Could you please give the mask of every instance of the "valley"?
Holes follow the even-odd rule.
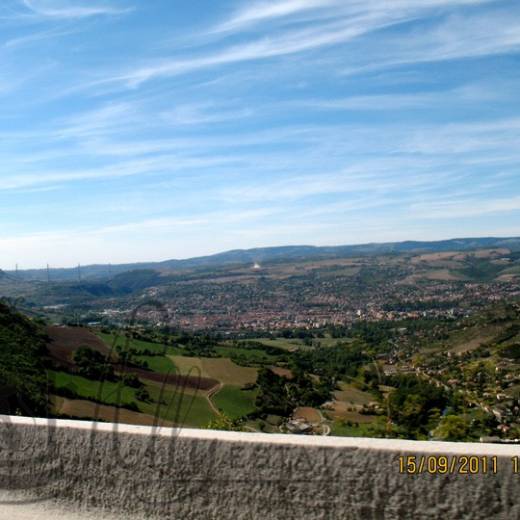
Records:
[[[43,282],[5,274],[0,282],[6,324],[17,319],[40,340],[39,354],[28,353],[37,369],[30,399],[37,415],[44,409],[49,416],[142,424],[251,431],[402,438],[514,442],[520,437],[520,255],[515,248],[496,247],[454,251],[411,251],[332,258],[278,258],[270,262],[155,270],[130,270],[106,279]],[[5,409],[23,412],[20,403],[6,402]],[[23,384],[13,392],[26,398]]]

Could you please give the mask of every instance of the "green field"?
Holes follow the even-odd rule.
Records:
[[[58,390],[65,388],[73,392],[82,398],[99,400],[104,403],[117,405],[118,403],[127,404],[136,400],[135,393],[135,389],[113,382],[105,381],[102,386],[99,381],[93,381],[77,375],[54,371],[48,371],[49,376],[54,383],[55,388]]]
[[[174,364],[170,358],[166,356],[136,356],[136,359],[142,362],[146,361],[149,369],[155,372],[164,374],[176,372],[176,368]]]
[[[133,348],[140,352],[147,350],[156,353],[182,354],[182,349],[169,345],[166,346],[162,344],[130,338],[128,342],[128,348]],[[123,335],[108,334],[100,332],[95,332],[107,345],[111,349],[113,345],[124,347],[126,346],[127,338]]]
[[[136,359],[140,361],[146,361],[150,370],[160,373],[173,373],[177,370],[170,358],[165,355],[159,356],[137,355]],[[135,349],[139,352],[144,352],[147,350],[156,353],[166,353],[171,354],[182,351],[172,346],[165,346],[158,343],[154,343],[135,339],[130,339],[127,347]],[[117,346],[126,347],[127,338],[122,335],[116,337],[115,335],[98,332],[97,335],[111,348]]]
[[[366,424],[352,425],[348,425],[341,421],[335,421],[330,425],[331,429],[331,435],[337,436],[360,437],[374,437],[374,427],[370,423]]]
[[[278,360],[280,356],[271,354],[261,349],[226,346],[220,346],[215,348],[215,350],[219,356],[233,358],[240,362],[240,364],[273,364]],[[280,352],[281,356],[285,353]]]
[[[169,385],[161,395],[165,403],[161,405],[158,415],[162,418],[175,422],[175,424],[190,427],[206,428],[208,424],[215,416],[206,398],[202,392],[197,395],[192,392],[188,392],[183,395],[178,391],[173,390]],[[155,415],[157,408],[157,402],[147,403],[138,402],[140,411],[151,415]],[[158,401],[162,391],[158,385],[148,385],[147,388],[153,401]]]
[[[367,392],[361,390],[355,387],[351,384],[341,382],[338,384],[341,390],[335,390],[334,395],[336,400],[348,403],[355,405],[364,405],[374,401],[375,397],[371,394]]]
[[[204,377],[211,377],[205,370],[203,366],[202,359],[204,358],[200,358],[180,355],[170,356],[169,357],[173,363],[176,368],[177,372],[182,375],[188,375]]]
[[[309,348],[304,345],[303,340],[296,339],[292,339],[278,338],[274,339],[266,338],[254,338],[250,341],[255,341],[264,344],[264,345],[279,348],[285,350],[291,350],[297,348]]]
[[[112,405],[136,403],[140,411],[147,414],[154,415],[157,410],[157,403],[161,394],[161,386],[150,384],[145,386],[153,402],[146,402],[138,401],[135,396],[136,390],[127,386],[123,386],[113,382],[104,382],[100,394],[100,382],[87,379],[83,377],[62,372],[49,371],[49,373],[53,379],[58,395],[63,387],[73,391],[80,398],[94,400],[100,400],[102,403]],[[206,398],[201,392],[199,396],[191,392],[183,395],[168,384],[162,394],[163,402],[159,408],[159,417],[187,426],[198,427],[206,427],[214,415]]]
[[[255,383],[257,376],[257,368],[239,366],[228,358],[208,358],[202,357],[198,358],[183,356],[172,356],[171,359],[178,369],[180,374],[187,374],[196,375],[200,372],[201,376],[215,379],[225,384],[242,386],[249,383]]]
[[[256,390],[249,390],[245,391],[240,389],[240,387],[232,385],[226,385],[212,397],[212,400],[216,406],[218,408],[226,415],[232,419],[236,419],[254,411],[257,392]]]
[[[273,347],[285,350],[303,349],[303,350],[313,348],[310,346],[305,344],[304,340],[295,338],[264,338],[260,337],[258,338],[252,338],[251,341],[255,341],[267,346]],[[353,338],[334,338],[327,335],[322,338],[313,338],[313,344],[319,343],[323,347],[335,346],[339,342],[345,343],[354,341]]]

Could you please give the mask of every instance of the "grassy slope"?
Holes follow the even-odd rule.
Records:
[[[88,379],[81,376],[59,371],[48,371],[50,378],[58,392],[63,389],[71,391],[83,398],[90,399],[98,399],[104,403],[109,404],[127,404],[136,400],[135,393],[135,389],[112,382],[105,381],[103,385],[98,381]]]
[[[360,424],[357,426],[349,426],[339,421],[334,421],[331,425],[331,435],[337,436],[360,437],[373,437],[373,431],[369,426],[364,424]]]
[[[78,399],[70,399],[57,396],[51,396],[51,400],[55,413],[65,416],[84,419],[94,419],[109,422],[113,422],[127,424],[152,425],[156,424],[156,422],[153,415],[146,414],[112,406],[98,404],[91,401]],[[173,426],[173,423],[161,418],[157,423],[160,426]]]
[[[136,400],[135,389],[112,382],[105,382],[100,393],[100,383],[76,375],[51,371],[58,393],[61,388],[68,388],[74,391],[81,399],[100,399],[104,404],[115,405],[136,402],[140,411],[146,414],[155,415],[157,408],[157,402],[144,402]],[[159,410],[159,417],[178,422],[187,426],[200,427],[205,427],[214,415],[203,393],[197,394],[193,392],[184,394],[180,391],[169,385],[166,386],[162,395],[164,401]],[[152,401],[158,401],[161,393],[161,386],[150,384],[145,386],[150,395]]]
[[[266,352],[264,350],[251,348],[240,348],[228,346],[220,346],[215,349],[218,354],[223,357],[235,357],[241,360],[245,363],[259,363],[264,364],[269,363],[273,363],[277,360],[278,356],[273,355]]]
[[[137,356],[138,361],[144,361],[148,364],[148,368],[153,371],[164,374],[177,372],[176,367],[170,358],[166,356]]]
[[[149,350],[150,351],[159,353],[180,354],[184,351],[176,347],[169,345],[166,346],[161,344],[135,339],[129,339],[128,347],[133,348],[139,351]],[[127,339],[124,335],[120,335],[108,334],[100,332],[96,334],[111,348],[115,340],[115,346],[125,347]]]
[[[256,390],[251,390],[245,391],[240,389],[240,387],[232,385],[225,385],[218,393],[211,398],[214,404],[229,417],[233,419],[238,418],[254,411],[255,407],[254,403],[256,398],[257,392]]]
[[[265,345],[280,348],[286,350],[290,350],[300,348],[306,348],[302,340],[296,339],[291,339],[279,338],[273,339],[267,338],[259,338],[255,338],[251,341],[257,341]]]
[[[172,346],[168,346],[136,339],[130,339],[128,346],[126,344],[127,338],[121,335],[115,336],[116,335],[99,332],[97,334],[110,348],[118,346],[136,349],[139,353],[147,350],[156,353],[166,353],[170,354],[180,352],[181,350]],[[160,373],[172,373],[176,371],[175,366],[167,355],[159,356],[152,356],[140,355],[136,358],[141,361],[146,361],[150,370]]]
[[[198,375],[199,370],[202,377],[207,377],[215,379],[225,384],[241,386],[250,383],[255,383],[258,369],[249,367],[243,367],[236,364],[228,358],[199,358],[183,356],[172,356],[171,358],[181,374],[187,374],[191,372],[192,375]]]

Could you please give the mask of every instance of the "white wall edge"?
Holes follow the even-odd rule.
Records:
[[[286,434],[278,434],[243,432],[233,432],[202,429],[157,427],[89,421],[37,418],[0,415],[0,425],[12,425],[90,430],[98,432],[111,432],[146,436],[153,435],[164,437],[177,437],[189,439],[214,440],[223,442],[285,445],[296,446],[343,448],[353,448],[411,453],[456,454],[463,455],[512,457],[520,455],[520,445],[508,444],[426,441],[353,437],[317,436]]]

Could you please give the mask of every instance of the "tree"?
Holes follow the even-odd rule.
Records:
[[[392,420],[404,427],[410,437],[423,437],[427,435],[429,431],[436,421],[439,411],[444,409],[448,402],[448,397],[443,389],[437,387],[412,375],[397,376],[393,385],[397,386],[396,390],[391,393],[389,400],[390,412]]]
[[[239,421],[233,420],[229,417],[223,413],[222,413],[210,421],[207,426],[208,429],[230,431],[244,431]]]
[[[140,380],[135,374],[131,373],[125,373],[122,377],[122,381],[124,385],[129,386],[133,388],[139,388],[143,387],[143,383]]]
[[[0,413],[5,414],[42,415],[46,413],[47,403],[46,393],[47,389],[43,359],[47,352],[46,345],[46,338],[42,327],[33,322],[4,304],[0,302]]]
[[[268,414],[279,415],[285,417],[289,416],[296,407],[301,406],[318,406],[329,399],[334,386],[332,379],[325,376],[321,377],[319,382],[315,383],[311,377],[300,368],[295,368],[292,379],[277,375],[269,369],[263,367],[259,372],[257,380],[257,384],[260,390],[256,400],[256,405],[260,414]]]
[[[151,399],[150,395],[147,389],[143,387],[142,387],[138,389],[137,389],[135,393],[136,398],[141,401],[145,402],[149,402]]]
[[[101,353],[88,347],[80,347],[74,354],[74,362],[77,368],[78,374],[90,379],[99,380],[103,379],[110,380],[114,380],[115,376],[113,367],[109,360]]]
[[[287,416],[291,413],[292,409],[289,399],[287,388],[288,379],[278,375],[266,368],[261,368],[258,374],[257,383],[260,390],[256,400],[256,405],[261,413]]]
[[[461,441],[468,440],[470,433],[470,424],[465,418],[454,415],[447,415],[441,419],[441,421],[437,427],[433,432],[433,437],[446,441]]]

